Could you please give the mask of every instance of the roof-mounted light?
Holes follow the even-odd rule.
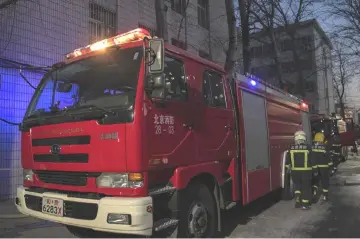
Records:
[[[306,102],[301,102],[301,108],[304,109],[308,109],[308,104],[304,103]]]
[[[111,44],[111,41],[108,45],[108,39],[106,39],[101,41],[100,41],[90,45],[90,49],[91,51],[95,51],[99,50],[104,49],[109,46],[113,45],[115,44]]]
[[[137,29],[121,34],[118,35],[114,37],[102,40],[82,48],[77,49],[70,53],[66,55],[66,58],[69,59],[83,55],[95,51],[102,50],[115,45],[119,45],[131,42],[142,40],[146,37],[150,39],[151,37],[150,33],[146,30],[141,28],[137,28]]]

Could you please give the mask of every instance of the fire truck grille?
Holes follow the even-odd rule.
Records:
[[[32,142],[32,146],[51,146],[55,144],[60,145],[83,145],[90,144],[90,136],[71,136],[71,137],[51,138],[33,139]]]
[[[34,172],[42,182],[46,183],[63,185],[78,186],[86,186],[88,177],[98,177],[101,173],[76,172],[72,172],[52,171],[44,171],[36,170],[38,171],[34,171]]]
[[[61,154],[57,155],[47,154],[37,154],[39,155],[34,155],[34,161],[37,162],[46,162],[65,163],[87,163],[88,161],[88,154]]]
[[[96,218],[98,210],[98,205],[94,203],[85,203],[69,201],[64,201],[64,217],[86,220],[93,220]],[[42,198],[37,196],[29,195],[25,195],[25,202],[26,206],[28,209],[40,212],[42,211]]]

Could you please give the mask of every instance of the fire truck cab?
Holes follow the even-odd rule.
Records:
[[[108,232],[149,236],[157,232],[184,237],[213,237],[221,228],[221,212],[232,208],[237,204],[245,205],[275,190],[282,189],[284,197],[292,198],[291,179],[284,168],[284,154],[293,142],[293,135],[298,129],[311,133],[307,106],[303,101],[251,76],[227,75],[223,68],[213,63],[166,44],[161,39],[152,38],[145,29],[137,29],[76,50],[68,55],[66,62],[56,64],[50,72],[45,75],[35,92],[20,128],[22,145],[22,165],[24,169],[24,185],[17,189],[16,205],[20,213],[63,224],[75,235],[91,237],[97,232]]]

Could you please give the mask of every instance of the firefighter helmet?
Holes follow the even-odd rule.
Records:
[[[325,137],[323,133],[319,132],[315,134],[314,139],[315,142],[324,143]]]
[[[297,131],[296,133],[295,131],[294,138],[295,142],[301,142],[301,141],[305,142],[306,140],[306,135],[304,131]]]

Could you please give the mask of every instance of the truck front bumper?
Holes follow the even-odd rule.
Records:
[[[54,192],[37,193],[28,191],[23,187],[18,187],[16,203],[17,209],[23,214],[41,219],[55,222],[67,225],[92,229],[98,231],[126,234],[130,234],[146,236],[152,235],[153,229],[152,198],[150,197],[131,198],[121,197],[105,197],[98,200],[88,199],[73,197],[69,197],[65,194],[53,193]],[[69,206],[64,206],[64,211],[65,215],[61,217],[42,213],[42,199],[43,197],[63,200]],[[108,222],[108,214],[121,214],[130,215],[130,219],[128,224],[112,224]],[[92,207],[87,207],[88,204]]]

